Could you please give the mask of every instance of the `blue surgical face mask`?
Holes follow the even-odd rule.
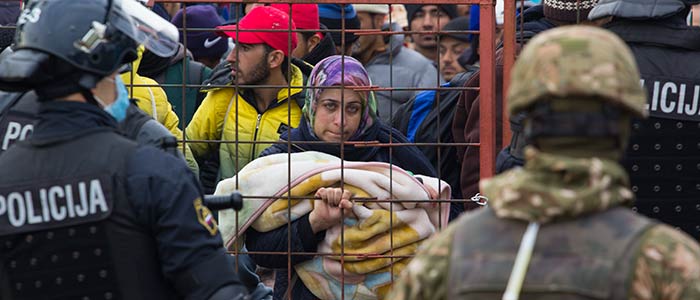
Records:
[[[120,76],[116,76],[114,80],[108,78],[106,79],[114,81],[117,94],[116,98],[114,102],[108,105],[104,105],[104,102],[96,96],[94,96],[97,101],[102,105],[104,110],[117,120],[119,122],[123,121],[126,117],[127,109],[130,103],[127,89],[122,80]]]

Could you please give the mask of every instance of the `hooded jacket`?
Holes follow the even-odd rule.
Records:
[[[121,74],[121,77],[127,88],[130,98],[134,100],[139,108],[152,117],[166,128],[179,140],[183,139],[183,133],[179,126],[179,119],[172,109],[167,96],[164,91],[155,80],[140,75],[133,70],[138,70],[144,47],[139,47],[139,58],[132,63],[132,71]],[[188,145],[183,146],[181,142],[178,147],[182,151],[184,148],[184,153],[187,164],[194,173],[198,174],[199,168],[195,159]]]
[[[378,114],[384,123],[391,124],[391,118],[400,105],[416,95],[420,91],[412,90],[401,90],[401,88],[436,88],[442,81],[437,70],[432,62],[414,50],[403,46],[404,34],[393,34],[386,46],[386,51],[378,54],[365,64],[373,85],[385,88],[398,88],[393,91],[377,91]],[[398,32],[403,30],[395,23],[391,25],[392,31]]]
[[[162,87],[166,94],[174,112],[181,118],[183,123],[187,125],[206,94],[199,91],[200,87],[203,83],[211,74],[212,70],[204,65],[194,60],[191,54],[184,46],[180,45],[178,51],[174,56],[167,58],[161,58],[150,52],[145,52],[144,57],[138,69],[138,73],[144,76],[152,78],[164,86]],[[194,85],[194,87],[185,87],[184,97],[185,101],[183,103],[183,96],[182,85]]]

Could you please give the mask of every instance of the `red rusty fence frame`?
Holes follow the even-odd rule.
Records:
[[[510,141],[510,125],[504,99],[501,111],[497,111],[496,98],[496,50],[496,31],[495,0],[467,0],[463,1],[437,0],[401,0],[401,4],[479,4],[480,31],[471,33],[479,34],[480,74],[479,88],[451,88],[478,90],[480,95],[479,128],[480,132],[479,143],[466,145],[479,146],[480,156],[480,178],[488,178],[495,174],[496,157],[499,150],[496,145],[507,145]],[[515,59],[515,0],[506,0],[504,10],[503,38],[504,42],[503,53],[504,57],[503,76],[503,93],[505,97],[510,75],[510,71]],[[269,0],[258,1],[204,0],[158,0],[154,2],[171,3],[185,3],[212,2],[221,4],[250,3],[318,3],[341,4],[392,4],[387,1],[355,0],[319,0],[315,1]],[[383,257],[392,259],[391,266],[393,270],[394,259],[398,260],[407,256],[396,255],[392,250],[388,253],[344,253],[345,246],[341,246],[341,265],[345,256]],[[308,254],[319,255],[331,255],[329,254],[292,252],[290,236],[288,237],[286,253],[270,252],[254,252],[258,254],[278,254],[287,256],[287,270],[293,269],[291,256]],[[361,30],[351,31],[358,35],[381,34],[395,34],[395,31]],[[418,87],[404,88],[382,87],[373,86],[365,89],[377,91],[384,90],[426,90]],[[380,144],[369,142],[370,146],[400,146],[403,144],[395,143]],[[255,143],[255,141],[216,141],[220,143]],[[204,141],[187,140],[183,131],[183,143],[200,142]],[[497,142],[497,134],[499,127],[502,132],[502,140]],[[462,201],[468,201],[472,195],[464,195]],[[431,146],[435,145],[439,147],[442,143],[423,143]],[[287,272],[287,282],[291,282],[291,272]],[[501,124],[497,124],[499,114],[503,116]],[[345,277],[341,275],[341,284],[345,284]],[[448,89],[437,86],[434,90]],[[344,157],[341,142],[341,159]],[[360,202],[367,201],[367,199],[355,199]],[[340,241],[344,241],[342,229]],[[246,87],[237,83],[236,87]],[[403,33],[415,33],[415,30]],[[293,197],[286,197],[290,202]],[[234,255],[239,250],[233,249]],[[236,223],[239,217],[236,213]],[[304,30],[295,30],[300,33]],[[291,84],[286,87],[291,89]],[[236,233],[240,230],[236,227]],[[183,27],[187,28],[186,22]]]
[[[502,133],[501,145],[507,145],[510,141],[510,126],[505,101],[502,106],[502,111],[497,111],[496,98],[496,35],[495,0],[400,0],[401,4],[479,4],[480,32],[471,32],[479,35],[480,71],[480,80],[478,89],[480,93],[480,138],[479,143],[470,145],[480,147],[480,178],[487,178],[494,175],[497,152],[497,132],[500,126]],[[508,88],[511,70],[515,60],[515,21],[516,1],[523,3],[522,0],[505,0],[504,10],[503,39],[503,54],[504,58],[503,75],[503,92],[504,98]],[[217,3],[221,4],[248,3],[316,3],[343,4],[393,4],[386,0],[375,1],[369,0],[318,0],[314,1],[274,0],[251,1],[239,0],[149,0],[149,5],[154,2],[169,3]],[[396,32],[357,30],[352,31],[358,35],[377,34],[393,34]],[[317,253],[293,253],[290,248],[287,253],[288,259],[288,269],[291,269],[291,255],[310,254],[319,255],[329,255]],[[394,255],[392,248],[391,255],[379,254],[361,254],[368,257],[380,256],[400,259],[406,256]],[[183,132],[182,141],[186,143],[211,141],[189,140],[185,138],[183,123]],[[388,90],[394,90],[390,87],[369,87],[373,91]],[[240,141],[216,141],[222,143],[256,143]],[[395,90],[424,90],[424,88],[398,88]],[[399,146],[404,145],[399,143],[390,143],[382,146]],[[413,145],[435,145],[435,143],[413,143]],[[503,116],[500,125],[496,121],[499,114]],[[344,254],[341,249],[341,260],[344,255],[357,256],[359,254]],[[378,145],[370,142],[363,142],[370,146]],[[436,86],[435,90],[448,89]],[[462,195],[467,199],[472,195]],[[268,198],[266,197],[246,197],[250,198]],[[186,85],[182,85],[183,94]],[[360,202],[368,199],[356,199]],[[453,120],[444,120],[450,122]]]

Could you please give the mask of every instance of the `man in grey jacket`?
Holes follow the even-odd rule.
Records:
[[[376,92],[379,116],[386,124],[391,124],[391,118],[400,105],[407,101],[420,91],[406,88],[436,88],[442,80],[432,62],[417,52],[403,46],[404,34],[395,34],[393,35],[362,35],[359,40],[359,44],[353,52],[353,56],[363,63],[369,74],[373,84],[382,88],[393,87],[394,91],[380,91]],[[354,6],[361,24],[361,29],[368,30],[401,31],[400,25],[395,24],[389,24],[385,22],[389,11],[388,5],[356,4]]]

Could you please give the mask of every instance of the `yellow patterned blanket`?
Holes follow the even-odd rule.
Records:
[[[247,198],[238,216],[231,210],[221,211],[219,217],[220,227],[226,246],[231,248],[240,236],[236,232],[243,232],[250,226],[261,232],[269,231],[280,227],[310,212],[313,208],[313,197],[317,189],[323,187],[338,187],[342,179],[345,188],[353,191],[355,197],[365,197],[378,199],[365,202],[355,202],[352,215],[347,217],[344,222],[327,230],[325,240],[318,246],[318,252],[333,255],[321,256],[295,266],[297,273],[306,286],[320,299],[340,299],[343,292],[345,299],[382,299],[389,289],[391,281],[405,266],[410,258],[401,257],[413,255],[421,242],[441,227],[446,226],[450,203],[431,200],[425,183],[439,193],[438,200],[450,200],[450,186],[435,178],[418,175],[414,176],[398,167],[378,162],[343,162],[337,157],[318,152],[304,152],[289,154],[278,154],[257,159],[250,163],[235,177],[224,180],[217,186],[216,194],[225,194],[237,190],[246,197],[254,196],[259,198]],[[387,200],[410,200],[411,202],[387,202]],[[288,197],[309,197],[309,199],[289,199]],[[341,229],[344,239],[341,243]],[[415,177],[422,179],[422,184]]]

